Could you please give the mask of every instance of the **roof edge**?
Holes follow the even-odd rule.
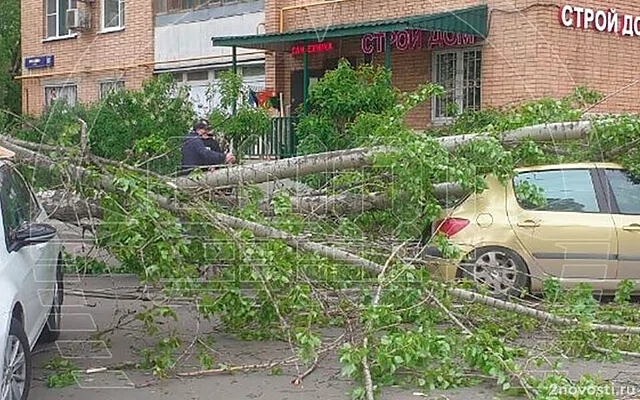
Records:
[[[321,42],[327,39],[342,37],[358,36],[368,33],[390,32],[414,29],[464,33],[486,38],[487,34],[488,5],[484,4],[461,9],[449,10],[436,13],[384,20],[378,20],[330,26],[321,32],[315,29],[308,29],[296,30],[280,33],[269,33],[258,35],[232,36],[211,37],[212,46],[253,48],[275,51],[284,50],[285,46],[304,41],[314,41]]]

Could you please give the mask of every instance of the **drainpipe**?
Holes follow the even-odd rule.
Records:
[[[385,66],[387,73],[391,73],[392,62],[391,43],[391,33],[386,31],[385,36]],[[389,79],[389,85],[391,85],[391,79]]]
[[[232,50],[232,70],[234,75],[237,75],[237,47],[233,45]],[[236,100],[233,104],[232,109],[232,114],[234,115],[236,114],[237,106],[237,98]]]
[[[303,93],[304,113],[308,115],[309,109],[308,99],[309,85],[309,69],[308,41],[304,41],[303,65]]]

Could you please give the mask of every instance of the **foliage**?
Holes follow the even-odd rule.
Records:
[[[88,136],[92,153],[98,156],[120,161],[126,161],[132,164],[142,163],[149,159],[158,158],[149,166],[154,170],[165,173],[173,173],[179,165],[182,138],[189,130],[194,118],[193,110],[184,88],[180,88],[170,75],[160,75],[144,82],[141,90],[123,90],[112,92],[104,99],[94,104],[69,106],[62,100],[53,102],[38,119],[31,118],[30,124],[16,132],[15,137],[35,142],[69,147],[79,143],[81,127],[80,118],[88,124]]]
[[[538,390],[537,400],[612,400],[616,398],[615,391],[613,384],[605,382],[590,375],[586,375],[580,378],[578,382],[573,382],[565,376],[557,373],[547,374],[543,379],[530,378],[530,383]]]
[[[13,116],[4,112],[6,110],[14,114],[20,114],[21,110],[21,83],[13,78],[20,74],[21,66],[20,27],[21,23],[20,16],[20,0],[5,0],[0,10],[0,131],[4,130],[7,125],[14,120]]]
[[[120,267],[114,267],[109,265],[103,261],[92,257],[82,256],[73,256],[69,253],[65,251],[63,254],[64,259],[65,273],[88,275],[97,275],[112,274],[122,272],[127,272],[127,270]]]
[[[341,60],[336,70],[328,72],[325,77],[312,87],[309,94],[310,113],[302,118],[297,126],[298,144],[298,154],[308,154],[326,151],[355,147],[365,139],[361,135],[362,130],[352,129],[352,125],[361,114],[375,115],[387,112],[396,104],[398,94],[389,87],[389,73],[382,66],[368,65],[360,66],[354,70],[346,60]]]
[[[47,375],[46,381],[49,388],[61,388],[73,385],[77,383],[77,377],[79,373],[79,369],[73,361],[67,358],[57,357],[47,362],[44,366],[45,370],[53,371]]]
[[[249,89],[243,86],[242,77],[228,70],[220,73],[218,86],[209,88],[208,97],[210,102],[217,92],[220,97],[220,106],[212,110],[209,116],[210,122],[218,135],[222,135],[226,140],[233,141],[236,147],[235,152],[236,156],[241,156],[262,137],[270,132],[271,126],[270,118],[264,108],[251,106],[248,101]]]
[[[389,249],[400,239],[415,239],[424,226],[443,212],[433,192],[433,183],[456,182],[469,191],[482,191],[488,174],[507,182],[516,166],[565,159],[532,140],[506,147],[496,137],[501,131],[539,122],[576,120],[583,115],[579,108],[601,97],[583,88],[565,99],[533,102],[502,110],[492,110],[463,114],[454,124],[441,130],[415,133],[403,122],[408,112],[443,91],[430,83],[408,94],[389,88],[387,71],[369,66],[353,70],[344,61],[335,72],[330,73],[312,90],[312,113],[301,122],[304,152],[359,146],[387,146],[388,150],[373,158],[373,168],[322,177],[330,193],[355,193],[383,192],[392,199],[393,207],[353,217],[318,218],[293,214],[292,198],[281,192],[269,199],[276,215],[270,217],[260,214],[258,189],[241,187],[237,194],[246,201],[241,209],[223,209],[195,194],[175,194],[164,183],[129,172],[113,171],[116,190],[101,194],[105,217],[98,229],[98,243],[117,257],[125,271],[138,273],[144,284],[161,288],[169,298],[190,299],[202,319],[220,322],[224,331],[246,340],[277,339],[287,341],[301,364],[312,365],[324,349],[322,328],[336,326],[352,332],[339,349],[342,374],[358,382],[351,397],[364,398],[365,359],[377,392],[389,385],[411,385],[427,390],[453,388],[489,380],[503,391],[525,390],[537,399],[569,399],[577,396],[554,396],[552,388],[565,384],[578,389],[602,383],[595,377],[586,376],[576,382],[555,371],[541,378],[529,372],[528,362],[543,363],[544,359],[521,345],[522,336],[543,330],[554,338],[551,355],[617,359],[620,351],[638,348],[637,337],[596,333],[589,324],[595,321],[633,326],[640,324],[640,311],[629,302],[632,283],[622,282],[612,303],[602,304],[594,299],[591,288],[583,284],[566,291],[556,279],[545,282],[541,309],[578,321],[570,330],[553,331],[544,322],[477,304],[455,304],[448,291],[450,286],[432,278],[427,268],[417,267],[405,255],[389,258]],[[129,154],[102,154],[135,163],[167,149],[162,140],[168,132],[138,137],[159,122],[136,119],[145,107],[167,106],[174,117],[186,104],[182,98],[168,96],[176,87],[160,79],[144,89],[151,95],[147,106],[138,104],[139,96],[124,92],[106,99],[106,116],[121,104],[126,127],[121,132],[134,150]],[[261,240],[248,230],[230,230],[215,214],[220,211],[315,240],[346,246],[359,255],[389,267],[382,276],[291,247],[282,240]],[[135,315],[136,321],[157,344],[140,352],[143,366],[162,378],[177,370],[183,343],[175,331],[161,328],[179,320],[176,311],[165,304],[156,304]],[[572,158],[592,158],[618,150],[616,158],[632,166],[640,164],[632,144],[640,134],[640,119],[623,115],[607,126],[598,125],[587,140],[562,145]],[[263,116],[237,100],[243,85],[236,75],[230,75],[220,88],[224,106],[210,117],[222,133],[240,141],[263,130]],[[48,115],[57,129],[44,139],[50,143],[78,143],[75,109],[54,106]],[[448,151],[438,142],[443,134],[481,129],[496,135]],[[216,364],[207,340],[194,338],[199,363],[208,370]],[[181,202],[181,212],[168,212],[149,195],[155,191]],[[432,238],[448,257],[458,256],[458,250],[442,235]],[[541,201],[543,193],[524,184],[517,192],[527,200]],[[91,135],[94,152],[109,140]],[[171,130],[187,125],[189,118],[182,119]],[[87,115],[97,111],[88,105]],[[46,119],[36,124],[47,128]]]
[[[463,113],[455,119],[454,123],[439,130],[439,134],[462,134],[472,132],[501,132],[542,123],[564,122],[581,120],[583,113],[581,108],[594,104],[602,99],[602,94],[584,87],[577,87],[573,93],[560,99],[544,98],[535,101],[518,104],[500,109],[490,108],[477,111],[468,111]]]
[[[141,351],[143,360],[140,365],[141,368],[151,370],[154,375],[165,378],[169,376],[168,375],[176,366],[175,352],[179,349],[181,342],[180,338],[175,333],[167,337],[160,338],[158,343],[152,348],[146,348]]]

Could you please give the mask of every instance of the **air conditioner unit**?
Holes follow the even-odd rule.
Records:
[[[90,29],[90,19],[88,14],[81,10],[77,8],[67,9],[66,18],[67,28],[71,30],[75,30]]]

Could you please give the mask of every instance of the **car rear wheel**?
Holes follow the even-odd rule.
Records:
[[[470,279],[476,284],[486,288],[493,295],[497,297],[519,296],[524,292],[530,289],[530,281],[528,269],[523,259],[516,253],[509,249],[498,247],[485,247],[473,251],[462,264],[460,269],[463,277]]]
[[[59,255],[56,273],[56,280],[54,288],[54,294],[52,306],[46,323],[41,335],[41,341],[44,343],[50,343],[55,341],[59,338],[61,327],[61,309],[64,299],[63,274],[62,257]]]
[[[5,352],[3,364],[3,370],[1,400],[26,400],[28,395],[31,381],[31,355],[28,340],[21,323],[18,319],[13,318],[11,324],[10,329],[5,348]]]

